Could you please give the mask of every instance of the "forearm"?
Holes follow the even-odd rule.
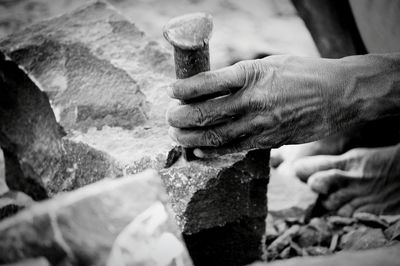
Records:
[[[353,123],[366,122],[380,119],[391,116],[400,116],[400,54],[383,54],[381,55],[371,55],[347,57],[339,60],[343,67],[346,84],[343,94],[342,101],[342,108],[353,113],[352,117]]]
[[[205,97],[209,100],[185,104],[176,104],[170,107],[167,116],[171,126],[170,133],[171,137],[182,145],[189,147],[218,147],[221,154],[255,148],[263,148],[278,147],[285,144],[303,143],[313,141],[362,123],[390,116],[400,115],[400,54],[394,55],[370,55],[349,57],[341,59],[308,58],[285,55],[270,56],[259,60],[242,61],[232,66],[215,71],[204,72],[193,77],[177,81],[171,88],[170,96],[183,101]]]
[[[288,119],[296,122],[296,130],[301,134],[294,135],[291,142],[296,143],[315,140],[358,124],[367,122],[390,116],[400,115],[400,54],[389,54],[385,55],[367,55],[346,57],[342,59],[326,59],[287,57],[283,63],[278,65],[276,78],[280,87],[275,90],[292,90],[286,95],[291,95],[288,106],[292,107],[292,114]]]

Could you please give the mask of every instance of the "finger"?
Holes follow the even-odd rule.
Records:
[[[329,196],[324,202],[322,202],[323,206],[328,210],[332,211],[336,210],[352,200],[353,199],[359,196],[359,191],[353,186],[339,190]]]
[[[257,124],[251,119],[247,116],[244,116],[239,119],[230,121],[230,122],[202,129],[182,129],[171,127],[169,133],[172,139],[173,139],[181,145],[185,147],[219,147],[241,137],[250,135],[258,133]]]
[[[339,158],[338,156],[326,155],[319,155],[315,156],[311,156],[299,159],[294,162],[294,169],[296,174],[302,181],[306,181],[312,175],[318,172],[333,169],[340,169],[338,164]]]
[[[228,154],[240,152],[256,148],[257,147],[256,142],[254,137],[250,137],[243,140],[237,141],[235,143],[231,143],[218,148],[197,148],[194,150],[194,154],[199,158],[214,158]]]
[[[310,176],[307,182],[311,189],[316,192],[322,194],[326,194],[331,193],[336,190],[347,186],[355,179],[347,174],[348,173],[341,170],[333,169],[321,171],[314,174]]]
[[[377,215],[381,215],[382,214],[385,207],[385,204],[379,203],[375,203],[373,204],[368,204],[361,207],[360,207],[353,212],[356,213],[369,213]]]
[[[348,203],[346,204],[337,211],[338,215],[347,217],[351,217],[355,211],[357,209],[363,206],[368,205],[375,202],[376,200],[376,195],[370,195],[372,196],[358,197],[352,200]]]
[[[273,149],[271,150],[270,159],[270,167],[275,168],[277,168],[284,160],[280,149]]]
[[[228,121],[237,116],[243,114],[244,110],[244,106],[238,96],[233,95],[231,96],[227,96],[214,99],[203,102],[190,104],[179,104],[175,103],[169,107],[167,114],[168,123],[173,127],[178,128],[189,128],[209,126],[215,125],[224,122]]]
[[[177,80],[169,89],[168,93],[170,97],[185,101],[201,97],[213,95],[226,95],[240,88],[245,84],[246,76],[245,70],[237,64],[214,71],[203,72],[186,79]]]
[[[389,215],[398,215],[400,212],[400,197],[398,193],[394,195],[392,195],[394,196],[390,199],[384,202],[384,205],[382,210],[382,214]]]

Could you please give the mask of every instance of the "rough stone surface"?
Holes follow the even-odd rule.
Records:
[[[0,92],[0,145],[3,150],[5,165],[5,176],[8,187],[13,190],[23,191],[34,199],[39,200],[47,198],[57,192],[73,189],[109,176],[116,176],[121,175],[121,170],[115,160],[104,153],[77,141],[71,141],[66,137],[62,127],[57,123],[48,98],[22,70],[14,62],[2,58],[0,62],[1,83]]]
[[[164,204],[168,197],[163,189],[160,178],[153,170],[134,176],[130,176],[115,180],[106,180],[93,184],[42,203],[37,204],[13,217],[5,220],[0,225],[0,263],[12,263],[23,259],[42,256],[46,258],[52,265],[107,265],[132,265],[140,259],[143,265],[151,265],[155,260],[160,259],[167,265],[173,265],[177,261],[183,261],[185,265],[191,265],[186,249],[180,237],[179,231],[169,215],[167,209]],[[166,259],[163,253],[142,253],[141,247],[155,247],[159,250],[172,251]],[[135,261],[130,262],[127,256],[119,257],[114,254],[122,251],[126,254],[131,254]],[[129,245],[125,245],[127,238]]]
[[[329,216],[328,218],[328,222],[332,224],[334,226],[339,226],[337,227],[351,225],[355,223],[356,222],[355,219],[347,217],[335,216]]]
[[[69,191],[106,178],[113,177],[119,177],[123,175],[120,164],[116,160],[106,153],[95,149],[84,143],[70,140],[68,137],[62,138],[63,151],[60,163],[60,167],[47,187],[50,196],[62,191]]]
[[[269,159],[269,151],[259,150],[251,151],[246,155],[242,154],[231,155],[224,158],[220,158],[220,160],[227,160],[224,164],[218,165],[213,161],[192,162],[189,164],[182,161],[175,166],[161,171],[163,180],[171,199],[173,209],[177,216],[178,223],[184,233],[191,234],[196,233],[203,229],[208,229],[238,220],[245,216],[250,217],[262,217],[266,218],[267,212],[267,201],[266,197],[269,173],[269,168],[266,166]],[[233,155],[237,162],[230,165]]]
[[[234,266],[245,265],[263,259],[265,252],[263,243],[265,232],[265,217],[262,216],[258,217],[243,217],[233,222],[225,224],[223,227],[216,227],[203,230],[195,234],[184,234],[184,238],[190,254],[195,265],[230,265]]]
[[[147,39],[143,32],[108,5],[102,2],[97,2],[59,17],[38,23],[12,35],[0,42],[0,49],[24,68],[36,80],[38,87],[49,95],[53,108],[60,122],[69,133],[68,139],[75,142],[84,143],[113,157],[125,167],[128,174],[138,173],[148,168],[161,169],[165,162],[165,156],[172,145],[167,133],[169,129],[164,117],[169,101],[166,90],[174,74],[173,59],[171,54],[167,52],[156,42]]]
[[[243,154],[239,154],[222,157],[217,161],[195,161],[188,164],[182,160],[172,167],[160,171],[172,203],[172,207],[179,226],[182,231],[191,256],[195,265],[241,265],[262,259],[265,251],[264,243],[265,239],[267,208],[267,188],[269,177],[269,168],[267,167],[269,159],[269,150],[256,150]]]
[[[331,256],[303,257],[299,257],[288,260],[264,263],[256,263],[250,265],[252,266],[296,266],[300,265],[315,266],[325,266],[348,265],[357,265],[374,266],[378,265],[393,266],[398,266],[398,256],[400,248],[400,245],[392,245],[394,246],[368,250],[353,252],[355,251],[346,251],[340,252]]]
[[[341,241],[341,248],[345,250],[359,250],[375,248],[380,247],[386,244],[387,240],[384,235],[381,229],[374,229],[366,227],[359,227],[358,229],[350,231],[350,232],[342,236]]]
[[[399,220],[393,224],[384,231],[385,236],[390,240],[400,240],[400,220]]]
[[[14,63],[5,59],[0,52],[0,145],[4,153],[6,168],[6,180],[10,189],[22,190],[26,187],[33,187],[36,192],[32,196],[38,199],[42,199],[46,197],[45,193],[38,188],[44,187],[46,182],[50,181],[53,174],[53,168],[48,165],[56,166],[61,157],[62,151],[61,139],[65,134],[62,129],[57,123],[47,97],[45,93],[41,92],[23,71]]]
[[[96,2],[73,12],[36,24],[14,34],[3,40],[0,44],[0,50],[24,68],[41,84],[41,88],[48,94],[59,117],[61,125],[68,129],[72,128],[85,130],[90,127],[115,126],[131,129],[146,122],[151,115],[148,102],[143,92],[147,88],[154,90],[154,86],[150,88],[159,79],[165,79],[164,74],[173,73],[172,59],[170,54],[162,50],[157,43],[145,39],[144,33],[118,13],[114,8],[103,2]]]
[[[163,26],[171,18],[184,14],[201,11],[213,14],[216,27],[214,36],[210,44],[210,48],[212,52],[212,69],[228,66],[233,60],[254,58],[259,54],[271,53],[284,54],[294,54],[306,56],[319,56],[314,43],[307,29],[289,0],[254,0],[245,2],[234,0],[205,0],[197,1],[177,0],[163,1],[159,0],[151,1],[125,0],[109,0],[113,5],[126,16],[131,19],[152,38],[161,42],[166,42],[160,33]],[[27,25],[34,23],[45,18],[51,17],[74,9],[79,6],[93,0],[54,0],[50,1],[28,0],[0,1],[0,36],[16,32]],[[232,27],[232,20],[234,16],[237,27]],[[235,39],[231,36],[241,36]]]
[[[352,216],[359,222],[371,227],[383,228],[384,229],[388,227],[390,225],[384,221],[384,220],[373,214],[360,212],[361,213],[356,213]]]

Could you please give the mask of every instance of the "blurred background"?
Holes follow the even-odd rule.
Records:
[[[211,63],[213,69],[219,68],[240,60],[262,57],[267,54],[293,54],[307,56],[318,56],[318,52],[307,29],[301,19],[297,15],[295,9],[290,0],[248,0],[244,1],[236,0],[108,0],[114,6],[131,21],[137,25],[149,38],[157,40],[170,50],[171,48],[162,37],[162,28],[170,18],[190,12],[208,12],[214,16],[214,27],[213,36],[210,43]],[[29,24],[68,12],[82,5],[86,2],[94,2],[87,0],[0,0],[0,39],[16,31]]]

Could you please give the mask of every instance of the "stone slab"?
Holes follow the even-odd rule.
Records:
[[[142,31],[120,14],[111,6],[104,2],[98,1],[66,14],[35,24],[9,36],[0,42],[0,50],[24,68],[39,83],[41,88],[48,94],[61,124],[67,129],[80,129],[85,130],[90,127],[117,126],[130,129],[143,124],[152,116],[148,101],[143,92],[148,89],[151,93],[163,86],[153,86],[161,81],[165,81],[168,75],[172,76],[173,71],[172,58],[171,54],[163,50],[156,42],[147,40]]]
[[[122,175],[121,167],[115,160],[105,153],[78,141],[73,141],[66,137],[63,129],[57,122],[49,101],[48,97],[20,67],[3,56],[0,60],[1,85],[0,92],[0,145],[4,153],[5,173],[6,183],[10,189],[24,192],[29,195],[35,200],[41,200],[53,195],[58,192],[71,190],[107,177]]]
[[[148,171],[135,176],[130,176],[115,180],[105,180],[38,204],[0,223],[0,263],[9,263],[29,258],[43,256],[53,265],[106,265],[110,261],[115,261],[111,251],[116,252],[121,250],[115,247],[121,247],[121,239],[128,238],[130,245],[124,247],[123,251],[136,259],[140,258],[143,265],[150,265],[159,258],[152,253],[143,254],[139,247],[143,247],[143,242],[147,242],[147,247],[156,246],[159,250],[163,248],[174,251],[165,265],[173,265],[175,258],[186,263],[183,265],[192,265],[176,225],[173,221],[165,204],[168,198],[162,187],[160,178],[156,172]],[[131,265],[128,260],[124,261],[119,257],[118,264],[111,265]]]
[[[160,170],[161,174],[168,193],[171,198],[172,207],[176,215],[178,224],[183,232],[187,234],[193,234],[205,229],[224,226],[225,224],[239,220],[244,217],[266,217],[267,213],[267,187],[269,179],[269,151],[265,150],[250,151],[246,154],[238,154],[223,156],[218,161],[212,160],[195,161],[188,163],[182,160],[176,165],[170,168]]]

